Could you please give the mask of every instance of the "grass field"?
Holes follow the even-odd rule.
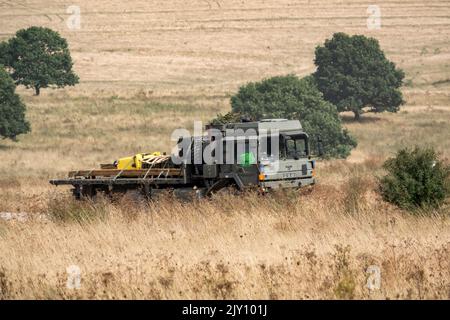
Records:
[[[32,25],[47,26],[59,31],[68,40],[80,82],[78,86],[57,90],[45,89],[37,98],[30,89],[17,88],[28,108],[27,116],[32,126],[32,133],[20,137],[19,142],[0,141],[0,213],[27,213],[27,221],[0,219],[0,298],[338,298],[400,299],[407,298],[431,298],[450,299],[450,203],[433,212],[420,212],[414,215],[391,206],[381,200],[377,192],[376,176],[383,175],[382,162],[402,146],[434,146],[446,158],[450,158],[450,1],[378,1],[382,15],[381,30],[367,30],[367,1],[192,1],[76,1],[81,9],[81,30],[69,30],[66,25],[68,1],[0,1],[0,40],[8,39],[18,29]],[[48,184],[48,178],[63,177],[69,169],[90,167],[141,151],[171,150],[170,133],[177,127],[191,128],[194,120],[207,120],[230,109],[229,98],[241,84],[271,76],[292,73],[302,76],[314,71],[314,47],[338,31],[376,36],[389,58],[406,71],[406,84],[403,90],[406,102],[399,113],[364,115],[361,122],[354,122],[351,115],[343,115],[343,123],[358,140],[358,146],[348,159],[319,162],[317,187],[297,193],[281,193],[265,197],[250,194],[234,198],[225,197],[186,204],[168,198],[152,204],[136,204],[126,199],[117,202],[73,203],[66,188],[54,188]],[[62,213],[85,216],[96,215],[98,220],[81,222],[58,222],[41,217]],[[366,288],[367,267],[377,265],[381,271],[381,289],[371,291]],[[73,290],[66,288],[67,270],[71,264],[81,268],[81,288]]]

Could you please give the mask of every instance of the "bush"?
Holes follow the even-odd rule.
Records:
[[[0,67],[0,137],[16,140],[17,135],[26,133],[30,131],[30,125],[25,119],[25,115],[26,107],[19,97],[15,92],[16,86],[11,78],[1,64]]]
[[[383,198],[387,201],[406,209],[433,207],[439,206],[450,193],[449,176],[450,178],[450,166],[446,166],[442,160],[439,160],[438,156],[432,148],[422,149],[417,147],[412,150],[405,149],[400,150],[395,157],[387,160],[384,164],[384,167],[389,173],[380,180],[380,188]]]
[[[317,142],[319,137],[323,142],[323,149],[325,157],[335,157],[346,158],[350,153],[351,149],[356,146],[356,142],[342,126],[336,107],[323,99],[322,93],[318,90],[312,77],[307,77],[300,79],[294,75],[272,77],[257,83],[250,83],[240,88],[237,94],[231,98],[232,113],[223,116],[219,115],[213,122],[217,123],[237,121],[241,116],[253,120],[258,120],[266,118],[276,118],[299,119],[304,129],[310,136],[311,150],[317,149]]]

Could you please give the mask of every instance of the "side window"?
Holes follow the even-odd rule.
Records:
[[[280,137],[279,142],[279,155],[280,159],[282,159],[286,158],[286,148],[285,141],[284,139]]]
[[[301,156],[305,156],[307,155],[306,144],[305,140],[302,137],[301,139],[297,139],[296,141],[298,154]]]
[[[296,155],[297,150],[296,149],[296,140],[290,139],[286,141],[287,157],[290,159],[294,158]]]
[[[285,154],[285,157],[289,159],[297,159],[301,157],[304,157],[308,155],[306,136],[300,135],[302,136],[291,136],[284,140],[284,144],[281,150],[284,150]],[[280,155],[281,157],[281,152]]]

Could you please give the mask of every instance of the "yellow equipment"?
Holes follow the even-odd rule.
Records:
[[[136,163],[135,165],[134,157],[125,157],[127,158],[122,158],[118,160],[117,159],[116,165],[117,169],[123,170],[134,169],[136,168]]]
[[[169,156],[162,155],[161,152],[154,152],[152,153],[139,153],[134,156],[130,157],[126,157],[118,159],[115,164],[116,164],[117,169],[122,170],[138,170],[143,168],[147,164],[158,163],[162,160],[167,160]]]

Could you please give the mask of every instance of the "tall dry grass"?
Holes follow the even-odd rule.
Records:
[[[362,172],[368,168],[364,164],[357,176],[351,177],[340,186],[320,185],[299,192],[289,191],[263,196],[251,193],[238,196],[220,196],[210,200],[202,200],[189,203],[177,201],[168,195],[152,202],[134,202],[126,197],[112,201],[101,198],[93,202],[75,202],[69,198],[50,197],[47,204],[48,220],[34,219],[24,222],[14,221],[0,222],[0,297],[4,299],[26,298],[55,299],[87,298],[92,299],[118,298],[123,299],[140,298],[161,299],[243,299],[360,299],[450,299],[450,224],[448,213],[449,206],[427,215],[412,216],[383,202],[374,191],[372,178]],[[368,268],[373,265],[379,267],[381,274],[381,288],[372,290],[367,289]],[[81,269],[81,285],[78,290],[66,287],[69,275],[66,269],[73,264]],[[367,187],[360,189],[361,179]]]

